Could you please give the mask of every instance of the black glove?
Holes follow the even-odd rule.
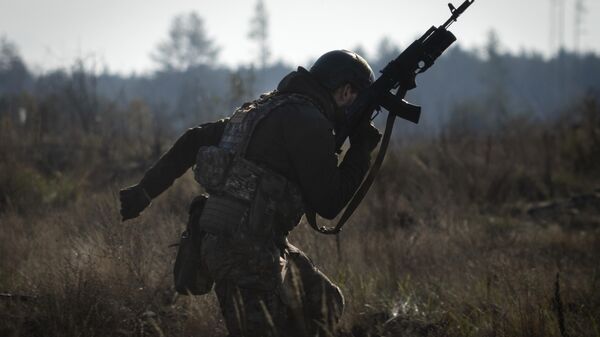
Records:
[[[130,187],[123,189],[119,192],[121,206],[120,213],[122,217],[122,222],[136,217],[151,203],[151,198],[143,188],[138,185],[135,185]]]
[[[382,136],[378,129],[370,122],[365,122],[358,125],[355,132],[349,137],[350,141],[351,147],[358,147],[363,149],[370,153],[376,148]]]

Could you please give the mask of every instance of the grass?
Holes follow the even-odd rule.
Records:
[[[599,271],[600,243],[599,229],[573,230],[558,223],[540,225],[524,216],[493,216],[440,209],[434,210],[447,217],[436,216],[438,221],[410,227],[381,226],[369,209],[362,208],[340,236],[340,255],[334,238],[316,234],[303,222],[290,239],[301,248],[343,289],[348,304],[342,322],[343,330],[365,336],[379,331],[390,336],[401,336],[397,330],[414,331],[420,336],[560,336],[554,300],[555,274],[561,272],[561,295],[567,330],[570,336],[597,336],[600,313]],[[0,290],[34,297],[27,300],[4,300],[0,302],[0,331],[7,336],[226,336],[214,295],[192,298],[175,296],[171,282],[171,268],[175,250],[167,246],[176,240],[183,225],[185,210],[179,204],[186,194],[191,194],[191,178],[187,176],[184,181],[158,200],[141,218],[128,223],[120,223],[117,212],[117,200],[114,193],[100,193],[66,208],[31,217],[9,214],[2,215],[0,278]],[[400,317],[391,324],[382,324],[394,315]]]
[[[471,130],[447,129],[438,137],[396,144],[369,195],[339,237],[339,249],[335,238],[317,234],[302,222],[289,239],[308,254],[316,264],[342,288],[348,303],[341,324],[340,336],[600,336],[600,195],[582,203],[568,203],[574,195],[593,195],[600,185],[600,118],[600,108],[592,99],[575,105],[564,120],[542,124],[517,119],[494,134]],[[176,296],[173,289],[171,271],[176,249],[168,247],[183,231],[188,204],[198,190],[189,172],[137,219],[123,224],[119,221],[117,192],[128,175],[119,170],[128,154],[102,151],[105,143],[118,150],[121,139],[111,134],[107,142],[97,137],[105,132],[100,130],[85,153],[91,160],[61,161],[67,169],[45,173],[48,168],[44,161],[30,160],[26,140],[18,152],[13,151],[20,135],[0,132],[0,168],[0,293],[10,293],[0,296],[0,336],[226,336],[226,332],[214,294],[201,297]],[[542,216],[531,216],[529,211],[545,201],[556,203]],[[142,150],[146,142],[140,138],[135,142]],[[143,156],[134,158],[137,163],[148,159]],[[130,182],[140,178],[139,169],[133,177]]]

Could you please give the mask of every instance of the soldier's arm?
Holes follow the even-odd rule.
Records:
[[[174,144],[145,174],[138,186],[143,188],[150,198],[155,198],[172,185],[174,181],[186,172],[195,162],[198,149],[202,146],[218,145],[228,119],[223,119],[215,122],[203,124],[187,130]]]
[[[305,200],[312,209],[325,218],[332,219],[341,211],[359,186],[368,170],[370,162],[370,152],[359,147],[350,147],[338,168],[337,156],[335,152],[335,140],[330,122],[319,112],[315,109],[310,110],[303,106],[296,106],[289,109],[287,121],[283,126],[283,135],[288,153]]]

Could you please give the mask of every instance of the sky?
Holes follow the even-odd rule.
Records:
[[[150,57],[157,44],[166,38],[171,20],[175,15],[196,11],[204,20],[207,33],[221,49],[217,63],[230,66],[246,65],[256,61],[257,51],[254,43],[246,38],[257,0],[0,0],[0,35],[15,43],[27,64],[36,72],[71,65],[78,58],[89,60],[110,71],[125,74],[150,72],[158,67]],[[446,0],[371,0],[367,1],[341,0],[264,0],[269,16],[269,41],[272,53],[271,61],[281,60],[294,65],[310,66],[309,62],[328,50],[362,46],[369,57],[383,37],[389,38],[394,44],[405,47],[432,25],[440,25],[450,16]],[[580,0],[475,0],[475,2],[452,28],[461,45],[468,49],[482,48],[491,29],[497,33],[504,51],[517,53],[535,51],[547,57],[555,51],[556,29],[551,26],[551,3],[564,2],[565,47],[572,50],[574,41],[575,2]],[[581,38],[581,50],[600,54],[600,0],[584,0],[586,9],[582,19],[584,32]],[[457,8],[462,1],[453,0]]]

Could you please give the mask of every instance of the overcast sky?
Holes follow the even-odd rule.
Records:
[[[257,0],[0,0],[0,34],[17,44],[22,56],[30,66],[40,70],[69,65],[78,57],[95,58],[97,62],[112,71],[124,73],[149,71],[156,67],[149,56],[159,42],[166,37],[171,19],[178,14],[196,11],[204,19],[207,32],[221,49],[219,63],[230,65],[247,64],[256,59],[255,47],[246,37]],[[270,43],[273,55],[272,60],[284,60],[289,63],[303,65],[328,50],[342,48],[351,49],[361,44],[370,54],[384,35],[400,46],[405,46],[432,25],[439,25],[448,18],[447,0],[373,0],[365,1],[343,0],[265,0],[270,20]],[[484,43],[491,28],[497,32],[505,50],[515,52],[535,50],[547,56],[551,53],[551,2],[565,2],[565,43],[567,48],[573,48],[573,29],[575,0],[476,0],[469,10],[452,29],[461,44],[467,48],[481,47]],[[600,0],[586,0],[587,11],[583,18],[585,33],[581,40],[582,50],[600,53]],[[462,2],[454,1],[456,7]]]

